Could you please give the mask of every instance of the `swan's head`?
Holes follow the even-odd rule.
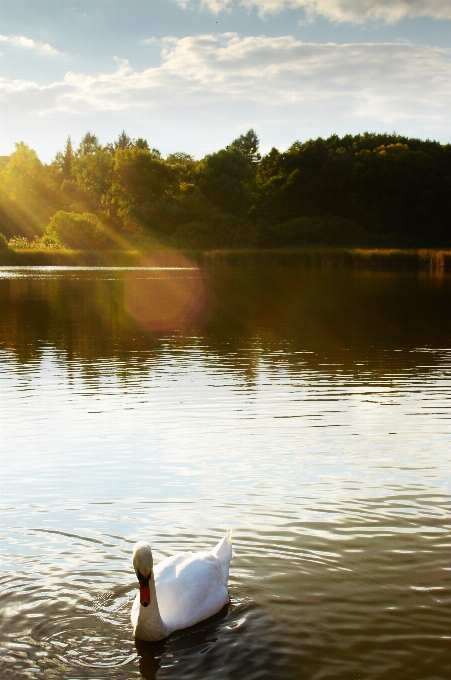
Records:
[[[149,582],[152,578],[153,562],[153,558],[151,548],[148,544],[143,541],[141,541],[135,544],[133,552],[133,566],[137,577],[139,581],[140,595],[140,601],[142,606],[147,607],[150,603],[150,591]]]

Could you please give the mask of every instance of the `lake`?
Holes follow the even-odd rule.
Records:
[[[200,267],[184,258],[150,259],[143,268],[0,267],[1,503],[0,674],[2,678],[75,679],[267,679],[310,680],[391,679],[443,680],[451,676],[451,275],[441,272],[371,272],[275,265]],[[213,618],[159,643],[134,642],[129,617],[137,585],[130,558],[134,542],[143,538],[151,542],[156,561],[179,550],[212,548],[230,526],[235,547],[229,581],[230,605]]]

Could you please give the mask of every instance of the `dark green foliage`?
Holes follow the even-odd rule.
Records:
[[[14,205],[7,193],[0,189],[0,228],[7,239],[9,239],[18,233],[22,233],[22,221],[23,215],[18,215]]]
[[[176,179],[172,170],[151,151],[137,147],[118,149],[116,153],[112,177],[112,190],[113,199],[122,206],[127,206],[136,204],[141,206],[148,202],[159,200],[168,192],[169,192]]]
[[[4,234],[0,232],[0,252],[4,252],[9,250],[7,239],[5,238]]]
[[[409,139],[395,135],[378,135],[366,133],[361,135],[312,140],[305,143],[296,142],[284,154],[274,149],[260,162],[257,172],[258,197],[252,213],[274,223],[301,217],[316,217],[330,215],[353,220],[363,226],[376,239],[385,239],[390,234],[401,244],[416,246],[429,245],[446,245],[451,243],[451,145],[443,146],[435,142]]]
[[[348,247],[357,246],[376,245],[374,236],[369,235],[357,222],[348,219],[331,215],[325,216],[299,217],[277,225],[267,225],[262,235],[262,244],[268,247],[332,246],[330,245]]]
[[[245,214],[251,203],[249,188],[253,178],[253,172],[249,161],[239,150],[230,147],[208,156],[198,163],[196,170],[196,184],[205,196],[222,210],[235,214]]]
[[[173,232],[172,244],[177,247],[185,248],[189,247],[198,249],[255,247],[259,245],[259,235],[257,227],[247,220],[231,215],[224,215],[218,212],[209,222],[193,221],[182,224]]]

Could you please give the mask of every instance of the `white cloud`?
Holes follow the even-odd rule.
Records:
[[[207,9],[216,14],[221,11],[231,9],[233,4],[257,9],[261,16],[279,12],[290,9],[303,9],[309,19],[321,15],[334,22],[344,22],[363,23],[367,21],[380,21],[386,23],[394,23],[404,18],[429,17],[440,19],[451,19],[451,2],[447,0],[233,0],[191,0],[179,0],[179,4],[183,7],[188,7],[195,4]]]
[[[444,116],[451,108],[451,50],[395,44],[351,44],[345,45],[304,43],[289,36],[270,38],[264,36],[242,38],[235,34],[224,34],[220,36],[205,35],[167,41],[162,51],[163,59],[161,66],[140,72],[133,70],[126,61],[120,61],[115,73],[95,76],[67,73],[61,86],[66,90],[57,97],[56,105],[76,106],[80,103],[99,109],[124,109],[132,106],[155,108],[171,102],[175,105],[201,106],[206,103],[247,102],[266,107],[296,106],[308,111],[319,110],[327,102],[346,110],[350,113],[367,109],[369,114],[376,105],[381,115],[393,118],[396,112],[411,115],[442,110]]]
[[[2,111],[12,121],[27,115],[57,121],[61,113],[91,120],[101,115],[109,119],[115,113],[131,121],[136,114],[147,121],[172,121],[174,126],[199,125],[232,125],[244,120],[257,127],[265,125],[274,130],[279,126],[290,126],[297,129],[308,124],[312,128],[320,120],[323,130],[355,129],[354,121],[373,130],[375,121],[386,129],[404,131],[411,124],[449,136],[449,112],[451,108],[451,49],[401,44],[326,44],[304,43],[291,36],[273,37],[240,37],[232,32],[218,36],[205,35],[163,40],[161,65],[137,72],[126,60],[117,60],[117,67],[113,72],[94,75],[70,72],[60,81],[43,87],[33,82],[3,79],[0,84],[4,96]]]
[[[217,14],[222,11],[226,11],[231,9],[233,4],[233,0],[201,0],[201,7],[207,9],[213,13]]]
[[[175,0],[183,9],[189,9],[196,5],[203,9],[206,9],[212,13],[217,14],[222,11],[227,11],[233,7],[233,0]]]
[[[52,55],[56,55],[60,54],[60,52],[47,43],[43,43],[37,42],[32,39],[22,36],[8,36],[0,35],[0,41],[5,42],[11,44],[15,46],[22,47],[35,50],[41,52]]]

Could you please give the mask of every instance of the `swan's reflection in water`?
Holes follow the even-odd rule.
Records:
[[[187,629],[177,631],[163,641],[153,642],[135,640],[135,645],[139,659],[139,669],[144,680],[154,680],[160,667],[165,664],[165,658],[172,666],[174,662],[173,656],[182,652],[189,652],[193,650],[197,654],[202,654],[208,651],[213,643],[217,642],[222,622],[234,608],[233,604],[229,603],[214,616]]]
[[[154,680],[161,665],[161,659],[165,650],[165,643],[163,642],[154,643],[141,641],[136,640],[135,644],[139,657],[139,669],[142,676],[145,680]]]

